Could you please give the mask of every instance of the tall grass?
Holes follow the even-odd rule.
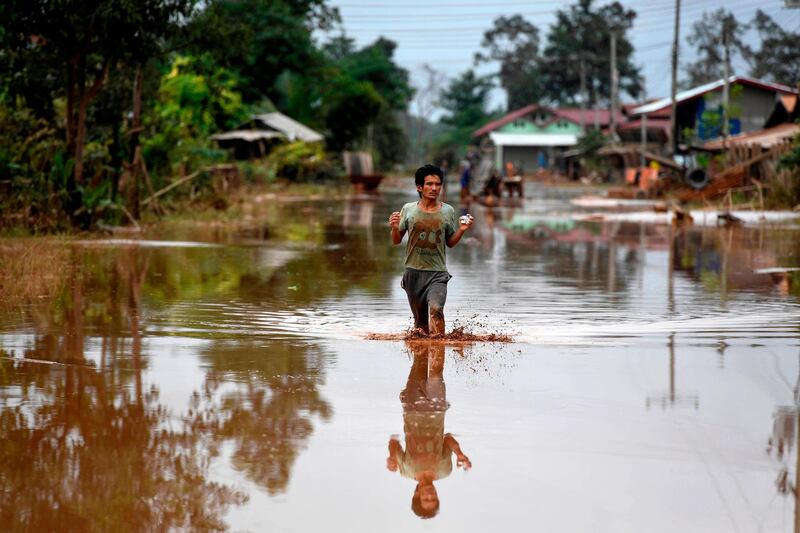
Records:
[[[37,238],[15,239],[0,239],[0,310],[7,310],[19,306],[46,302],[61,292],[66,282],[69,271],[70,252],[61,239],[45,239]]]

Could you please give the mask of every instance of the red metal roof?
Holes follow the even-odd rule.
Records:
[[[591,126],[596,122],[602,127],[608,126],[610,123],[611,114],[609,110],[605,109],[587,109],[585,112],[585,124]],[[581,117],[582,111],[578,108],[555,108],[550,110],[554,115],[577,124],[581,124]],[[625,119],[623,115],[617,112],[617,124],[621,124]]]
[[[652,117],[652,115],[648,115],[647,123],[646,125],[648,129],[662,129],[669,130],[670,120],[669,118]],[[621,125],[617,128],[622,131],[641,129],[641,119],[636,119],[628,121]]]
[[[538,104],[532,104],[516,110],[498,119],[492,121],[486,124],[477,130],[473,132],[472,137],[479,137],[503,126],[506,124],[524,116],[534,111],[540,107]]]
[[[472,137],[479,137],[497,129],[540,108],[550,113],[555,117],[580,125],[582,110],[578,108],[549,108],[535,104],[531,104],[522,108],[516,110],[498,119],[491,121],[472,133]],[[587,109],[585,112],[585,125],[592,126],[597,122],[601,128],[608,127],[610,120],[610,111],[603,109]],[[617,113],[617,123],[621,124],[625,121],[625,117],[621,113]]]

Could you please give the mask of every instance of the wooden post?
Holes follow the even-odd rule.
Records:
[[[618,28],[614,27],[610,33],[610,50],[611,78],[610,111],[610,135],[612,142],[616,142],[617,138],[617,134],[616,130],[617,96],[619,81],[619,73],[617,67],[617,34]]]
[[[643,168],[647,165],[646,161],[647,139],[647,115],[643,113],[641,120],[641,150],[640,163]]]
[[[678,145],[677,118],[677,104],[676,100],[677,82],[677,76],[679,44],[680,10],[681,0],[676,0],[672,53],[671,76],[671,104],[670,127],[672,154],[676,154]]]
[[[586,69],[585,60],[581,52],[580,63],[580,80],[581,102],[580,124],[582,132],[586,132],[586,117],[587,101],[586,78]]]
[[[723,92],[722,115],[722,132],[723,150],[726,147],[729,134],[729,123],[730,85],[730,19],[727,15],[723,20],[723,28],[724,64],[724,79]]]

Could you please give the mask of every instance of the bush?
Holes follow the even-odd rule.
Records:
[[[149,170],[157,176],[170,176],[181,166],[186,173],[207,165],[224,161],[226,157],[226,151],[217,149],[210,137],[212,133],[233,127],[245,121],[249,114],[237,90],[236,76],[231,72],[215,65],[209,57],[204,55],[199,57],[175,56],[169,70],[160,81],[157,101],[144,117],[146,133],[143,138],[143,151]]]
[[[779,164],[775,178],[769,184],[770,188],[769,201],[772,204],[784,207],[790,207],[800,205],[800,134],[794,140],[794,144],[793,149],[782,158]]]
[[[274,173],[271,173],[269,167],[266,165],[264,160],[258,159],[257,160],[245,161],[238,163],[239,170],[245,183],[255,184],[268,183],[274,181],[275,177]]]
[[[310,144],[300,141],[278,146],[267,156],[267,164],[271,176],[282,178],[294,181],[325,181],[339,178],[343,173],[341,169],[326,153],[320,143]]]

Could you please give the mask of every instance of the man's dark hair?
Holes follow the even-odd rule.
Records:
[[[438,500],[435,509],[427,510],[422,508],[421,499],[419,492],[419,484],[418,484],[412,497],[412,502],[411,507],[413,512],[418,516],[423,519],[429,519],[434,517],[438,514],[440,506],[440,502]]]
[[[415,182],[416,186],[423,186],[425,177],[431,175],[437,175],[440,179],[440,183],[442,183],[444,179],[444,176],[441,168],[431,164],[427,164],[418,168],[415,173]]]

